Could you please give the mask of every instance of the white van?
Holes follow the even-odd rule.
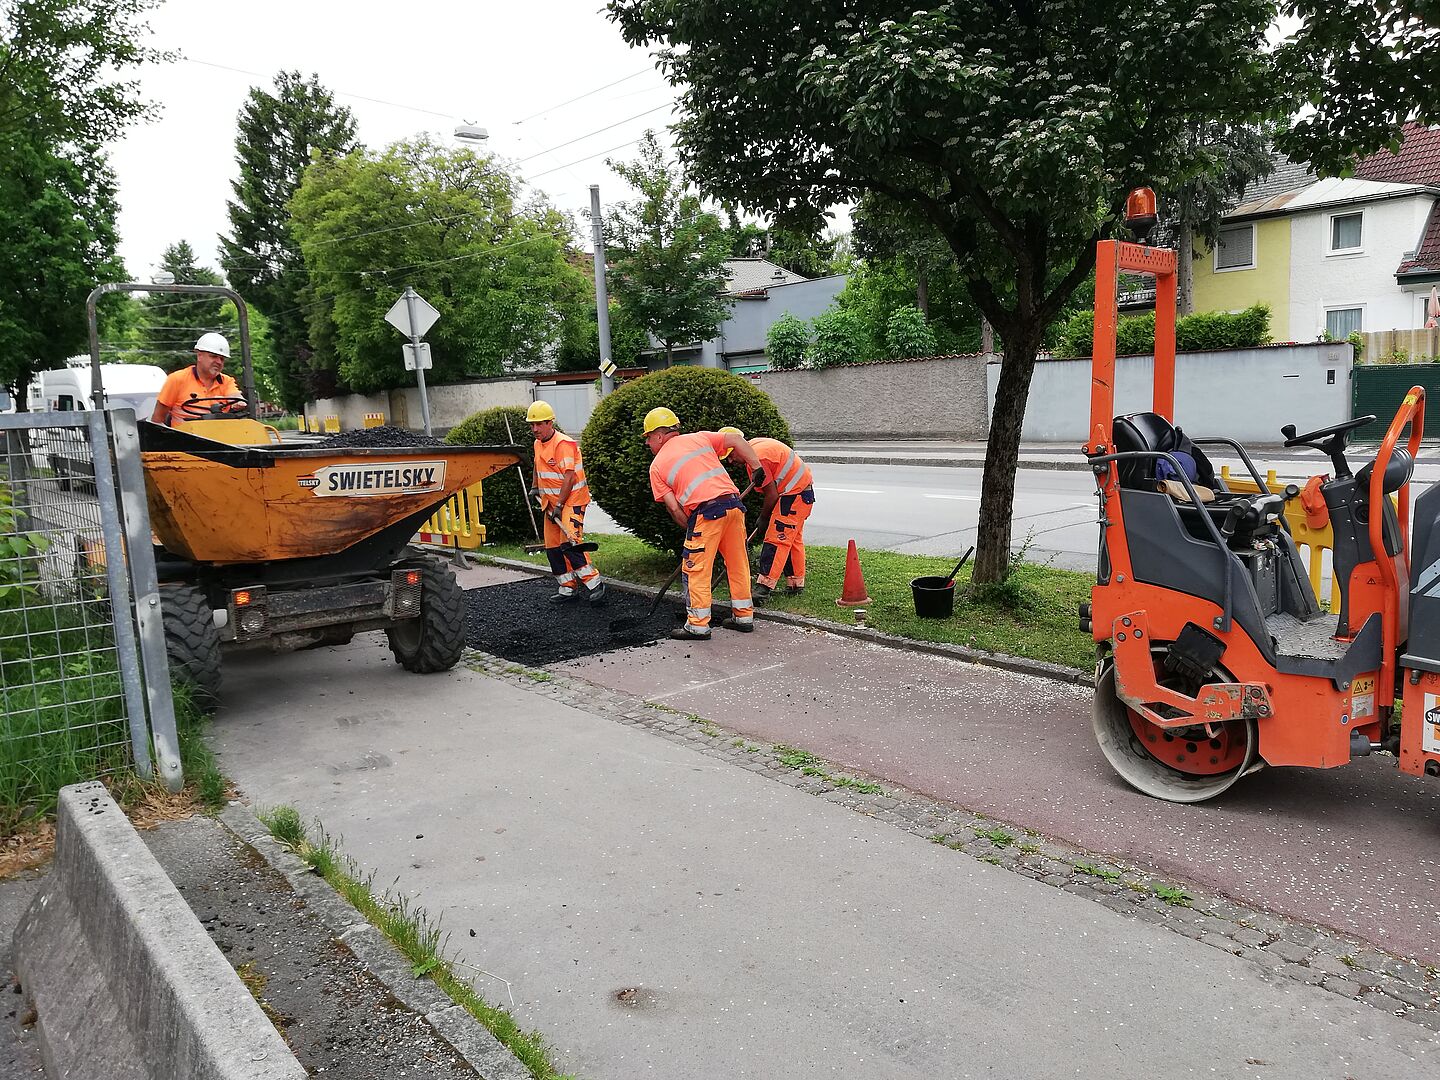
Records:
[[[28,388],[28,407],[31,412],[93,411],[96,406],[92,383],[92,369],[88,364],[38,372]],[[148,420],[154,412],[157,396],[167,376],[163,369],[155,365],[107,364],[101,366],[104,392],[104,407],[108,409],[133,408],[138,420]],[[93,473],[84,436],[76,430],[48,429],[32,433],[32,462],[36,468],[51,468],[62,490],[67,490],[71,479],[92,479]]]
[[[131,364],[103,364],[101,368],[105,397],[105,409],[133,408],[138,419],[147,420],[152,415],[158,395],[167,374],[160,366]],[[48,411],[92,410],[97,407],[92,395],[92,368],[87,365],[40,371],[29,386],[29,409],[34,412]]]

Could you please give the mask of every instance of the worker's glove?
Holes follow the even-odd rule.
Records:
[[[760,490],[764,488],[766,484],[766,480],[765,473],[763,468],[756,468],[751,475],[751,480],[753,485],[756,490]]]
[[[557,525],[561,525],[561,512],[559,508],[553,508],[545,510],[545,516]]]

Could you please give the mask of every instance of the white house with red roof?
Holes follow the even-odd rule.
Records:
[[[1352,333],[1424,328],[1431,289],[1440,279],[1440,129],[1409,124],[1398,152],[1383,151],[1360,160],[1351,177],[1320,179],[1285,161],[1271,178],[1248,189],[1242,202],[1226,215],[1216,248],[1202,252],[1194,267],[1194,310],[1238,310],[1257,302],[1268,303],[1272,312],[1272,335],[1278,340],[1310,341],[1326,335],[1340,340]]]

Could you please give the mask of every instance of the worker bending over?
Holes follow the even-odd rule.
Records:
[[[191,366],[172,372],[165,380],[157,396],[151,419],[154,423],[172,425],[189,420],[207,419],[214,415],[210,407],[228,400],[235,411],[244,407],[244,400],[234,379],[223,373],[224,364],[231,354],[227,339],[219,333],[206,332],[195,343],[196,359]]]
[[[786,594],[796,595],[804,589],[806,563],[803,536],[804,526],[812,512],[815,499],[811,470],[795,450],[780,440],[764,437],[747,440],[760,462],[766,478],[764,513],[768,520],[757,568],[757,578],[753,594],[753,601],[764,602],[776,587],[782,574],[786,576]],[[719,432],[744,437],[738,428],[722,427]]]
[[[598,605],[605,603],[605,586],[586,552],[576,549],[583,539],[583,520],[590,498],[579,446],[573,438],[556,428],[554,409],[547,401],[536,400],[527,409],[527,421],[534,436],[534,478],[545,519],[544,538],[548,560],[558,584],[558,591],[549,600],[556,604],[570,603],[577,598],[576,581],[584,587],[589,604]]]
[[[663,503],[673,519],[685,530],[683,561],[687,615],[685,624],[673,631],[670,637],[685,640],[708,640],[710,636],[712,566],[717,553],[725,561],[733,615],[721,625],[744,632],[752,632],[754,624],[743,502],[719,455],[732,450],[745,462],[758,488],[765,483],[759,459],[742,436],[708,431],[680,434],[678,416],[666,407],[652,408],[643,421],[645,443],[654,457],[650,469],[650,484],[655,501]]]

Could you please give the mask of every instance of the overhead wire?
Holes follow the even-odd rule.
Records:
[[[621,84],[648,72],[653,71],[654,67],[647,67],[616,80],[555,105],[539,111],[519,120],[513,121],[512,125],[517,126],[580,101],[602,91]]]

